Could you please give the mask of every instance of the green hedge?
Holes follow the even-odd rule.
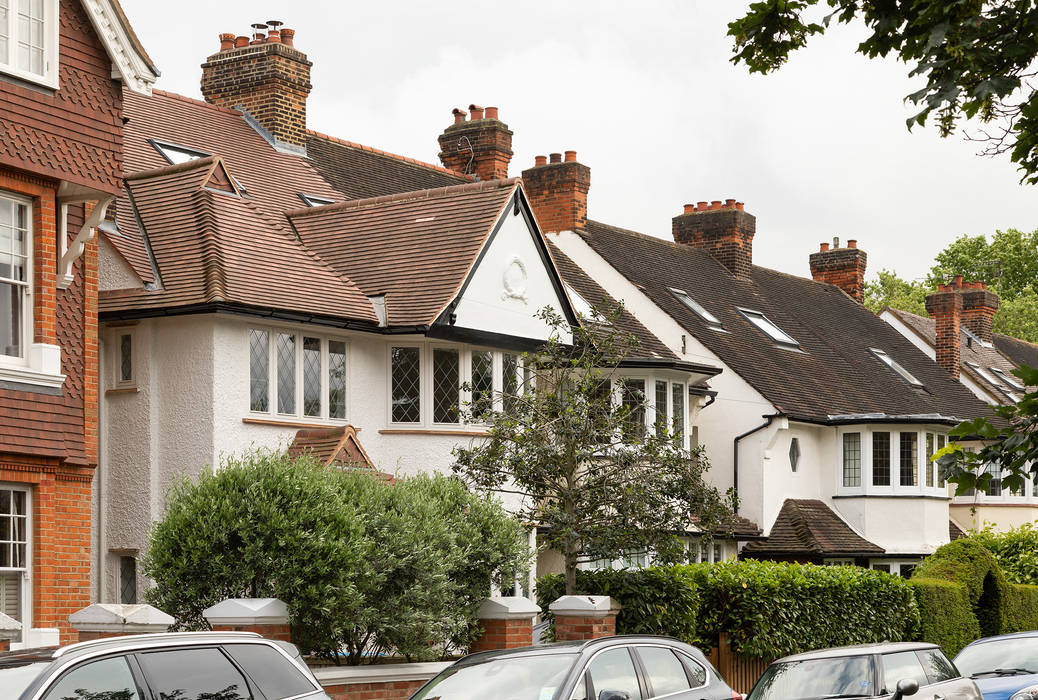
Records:
[[[769,659],[817,648],[886,640],[895,641],[913,639],[920,619],[911,588],[904,580],[879,572],[851,566],[819,566],[763,561],[743,561],[624,571],[578,571],[577,594],[610,595],[624,607],[617,621],[617,633],[650,633],[671,635],[706,648],[715,645],[721,632],[726,633],[734,650],[747,656]],[[538,599],[543,610],[564,591],[560,576],[543,576],[538,585]]]
[[[910,583],[919,609],[920,621],[918,636],[920,640],[938,644],[949,657],[953,657],[967,644],[980,637],[980,628],[966,586],[957,582],[939,579],[913,577]]]
[[[1002,532],[996,532],[990,525],[971,537],[979,542],[995,555],[1008,581],[1017,584],[1038,584],[1038,529],[1030,523],[1025,523],[1019,527]]]
[[[1008,628],[1006,632],[1028,631],[1038,629],[1038,585],[1010,584],[1010,590],[1008,612]]]
[[[941,547],[932,555],[923,561],[914,571],[913,578],[924,579],[938,579],[955,582],[965,586],[982,635],[989,636],[1004,633],[1010,626],[1008,618],[1010,587],[994,555],[979,542],[972,538],[961,538]]]

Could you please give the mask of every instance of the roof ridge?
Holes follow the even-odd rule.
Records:
[[[302,217],[333,212],[347,211],[370,206],[376,206],[389,203],[434,199],[472,192],[487,191],[514,187],[520,182],[520,178],[509,178],[505,179],[484,181],[427,189],[353,200],[316,207],[303,207],[286,211],[285,215],[290,218]]]
[[[153,88],[152,92],[162,97],[176,100],[226,113],[240,116],[243,113],[239,110],[235,109],[213,104],[202,100],[155,88]]]
[[[449,174],[464,179],[473,177],[449,169],[444,167],[409,157],[343,139],[310,129],[306,129],[307,135],[326,140],[341,145],[365,151],[436,171]]]
[[[163,175],[169,175],[209,166],[221,160],[217,154],[200,158],[186,161],[182,163],[169,165],[122,175],[125,181],[146,179]]]
[[[200,230],[203,271],[207,302],[227,301],[225,261],[220,237],[216,232],[219,228],[219,221],[213,205],[215,194],[201,187],[193,197],[201,200],[196,208],[195,214]]]

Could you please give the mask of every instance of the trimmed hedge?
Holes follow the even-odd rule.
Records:
[[[918,636],[920,640],[938,644],[949,657],[953,657],[967,644],[981,636],[979,623],[973,609],[966,586],[957,582],[940,579],[913,577],[909,582],[913,590],[919,611],[920,621]]]
[[[1013,632],[1034,630],[1038,629],[1038,585],[1010,584],[1008,620],[1008,628],[1005,632]]]
[[[727,633],[732,649],[746,656],[769,659],[817,648],[887,640],[897,641],[913,639],[920,619],[912,590],[905,580],[876,571],[850,566],[820,566],[750,560],[738,562],[652,568],[629,571],[578,571],[577,594],[611,596],[624,607],[617,619],[617,632],[665,634],[708,648],[717,645],[719,633]],[[537,597],[543,610],[563,592],[564,586],[560,575],[540,578]]]
[[[971,606],[978,621],[981,634],[987,636],[1001,634],[1009,629],[1010,587],[994,555],[974,538],[961,538],[938,548],[936,552],[921,563],[914,571],[913,578],[922,579],[940,579],[965,585]]]

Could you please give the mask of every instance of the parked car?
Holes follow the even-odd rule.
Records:
[[[963,674],[972,677],[983,694],[984,700],[1038,700],[1038,630],[984,638],[967,645],[955,658],[955,665]]]
[[[287,698],[305,698],[309,700],[329,700],[292,644],[265,639],[253,633],[200,632],[128,636],[84,642],[60,648],[0,653],[0,700],[283,700]]]
[[[699,650],[678,640],[666,637],[630,635],[575,642],[564,642],[516,649],[476,653],[459,660],[432,679],[411,696],[411,700],[646,700],[665,696],[670,700],[741,700],[741,695],[733,692]]]
[[[916,695],[918,700],[983,700],[973,680],[963,676],[935,644],[902,642],[859,645],[813,651],[782,658],[769,665],[748,696],[748,700],[824,700],[836,698],[861,698],[884,697],[896,699]]]

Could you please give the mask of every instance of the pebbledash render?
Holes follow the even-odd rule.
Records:
[[[72,641],[68,614],[91,603],[91,487],[98,459],[97,244],[93,230],[121,188],[123,90],[147,94],[158,73],[130,30],[117,1],[44,0],[10,9],[8,51],[0,53],[0,271],[0,612],[17,620],[23,628],[13,647]]]

